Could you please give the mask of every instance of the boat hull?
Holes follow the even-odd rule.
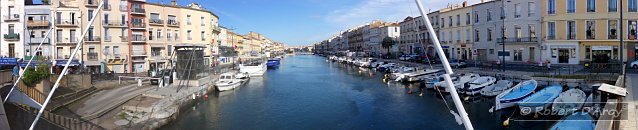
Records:
[[[248,66],[240,65],[240,72],[242,73],[246,73],[251,77],[260,77],[264,75],[267,69],[267,66],[265,64],[261,64],[257,66]]]
[[[511,107],[516,106],[518,102],[523,100],[527,97],[532,94],[533,90],[537,88],[537,82],[534,80],[527,80],[529,81],[522,82],[517,85],[514,87],[498,95],[495,99],[495,110],[498,110]],[[509,94],[512,93],[512,95]],[[530,85],[532,86],[527,86]]]

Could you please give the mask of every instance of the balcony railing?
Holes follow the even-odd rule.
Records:
[[[77,19],[59,19],[61,20],[56,20],[55,23],[56,26],[78,26],[79,24],[79,20]]]
[[[170,20],[170,18],[167,22],[167,25],[173,27],[179,27],[179,21],[174,20]]]
[[[10,14],[8,15],[4,15],[3,17],[5,22],[6,21],[18,21],[20,18],[20,14]]]
[[[555,14],[555,10],[551,10],[546,12],[549,14]]]
[[[150,25],[163,25],[164,23],[164,21],[160,19],[150,19],[149,22]]]
[[[548,40],[556,40],[556,36],[554,35],[550,36],[546,36],[545,39]]]
[[[144,23],[143,22],[141,23],[133,23],[131,24],[131,28],[145,29],[146,28]]]
[[[105,42],[111,42],[112,40],[111,36],[105,36],[104,39]]]
[[[617,39],[618,38],[617,35],[610,35],[609,34],[608,39]]]
[[[20,39],[20,34],[16,33],[11,34],[11,33],[7,34],[4,34],[3,37],[5,40],[6,41],[19,41]]]
[[[133,50],[132,53],[134,56],[145,56],[146,54],[146,52],[142,50]]]
[[[144,15],[145,13],[145,9],[139,8],[133,8],[132,7],[131,12],[135,14],[140,14]]]
[[[97,1],[93,0],[86,0],[85,2],[85,6],[90,7],[97,7],[98,5]]]
[[[103,26],[108,27],[127,27],[127,22],[125,21],[116,21],[112,20],[114,21],[104,21],[104,22]]]
[[[97,36],[86,36],[84,40],[86,42],[100,42],[101,41],[101,37]]]
[[[56,42],[58,44],[73,44],[77,43],[77,40],[79,39],[75,38],[59,38],[61,39],[57,39]]]
[[[27,26],[30,27],[45,27],[49,26],[49,21],[45,20],[31,20],[27,21]]]
[[[497,43],[505,43],[503,42],[508,43],[537,43],[538,41],[539,40],[535,37],[523,37],[521,38],[504,38],[506,39],[501,38],[497,38]]]
[[[87,55],[88,57],[86,58],[90,61],[97,61],[98,59],[98,53],[94,52],[88,52]]]
[[[221,28],[218,26],[213,26],[213,31],[220,32],[221,32]]]
[[[29,44],[38,44],[44,40],[44,42],[42,43],[46,44],[50,44],[51,39],[39,37],[34,37],[36,38],[28,38],[26,42]]]
[[[145,36],[141,35],[133,35],[131,39],[132,42],[146,42],[147,40],[147,38]]]
[[[129,40],[128,36],[120,36],[121,43],[122,42],[128,42]]]

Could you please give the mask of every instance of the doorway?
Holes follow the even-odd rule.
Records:
[[[529,47],[529,57],[528,61],[535,61],[535,47]]]
[[[569,53],[569,49],[559,49],[559,53],[558,62],[562,64],[565,63],[569,63],[569,59],[570,55]]]

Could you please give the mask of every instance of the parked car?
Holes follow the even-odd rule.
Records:
[[[171,72],[173,71],[169,70],[161,70],[154,76],[151,77],[154,78],[168,78],[168,80],[171,84],[172,83],[172,79]],[[159,84],[159,80],[157,79],[151,79],[150,81],[152,85],[157,85]]]
[[[449,64],[450,64],[451,67],[456,68],[463,68],[467,67],[467,65],[465,61],[463,60],[451,60]]]
[[[638,69],[638,60],[630,63],[630,67],[633,68]]]
[[[411,55],[402,55],[398,58],[400,59],[398,60],[405,61],[409,60],[410,56]]]

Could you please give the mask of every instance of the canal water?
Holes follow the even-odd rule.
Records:
[[[450,109],[456,110],[449,96],[442,98],[435,92],[431,90],[426,90],[421,97],[418,93],[408,94],[410,90],[417,90],[417,85],[390,83],[386,83],[382,81],[383,74],[336,63],[327,63],[323,57],[307,55],[305,56],[288,56],[282,62],[280,68],[268,71],[264,77],[252,78],[248,84],[232,91],[212,93],[208,100],[201,99],[195,106],[181,113],[176,120],[165,126],[161,129],[201,130],[210,129],[253,130],[258,129],[290,129],[294,130],[311,129],[414,129],[445,130],[464,129],[463,125],[458,125],[446,106],[443,99],[448,102]],[[507,129],[502,126],[503,121],[514,114],[513,119],[529,118],[531,117],[520,117],[514,109],[507,109],[492,113],[488,112],[493,103],[494,99],[480,97],[463,103],[475,128],[479,130],[510,129],[546,129],[552,126],[552,122],[522,122],[510,121],[510,125]]]

